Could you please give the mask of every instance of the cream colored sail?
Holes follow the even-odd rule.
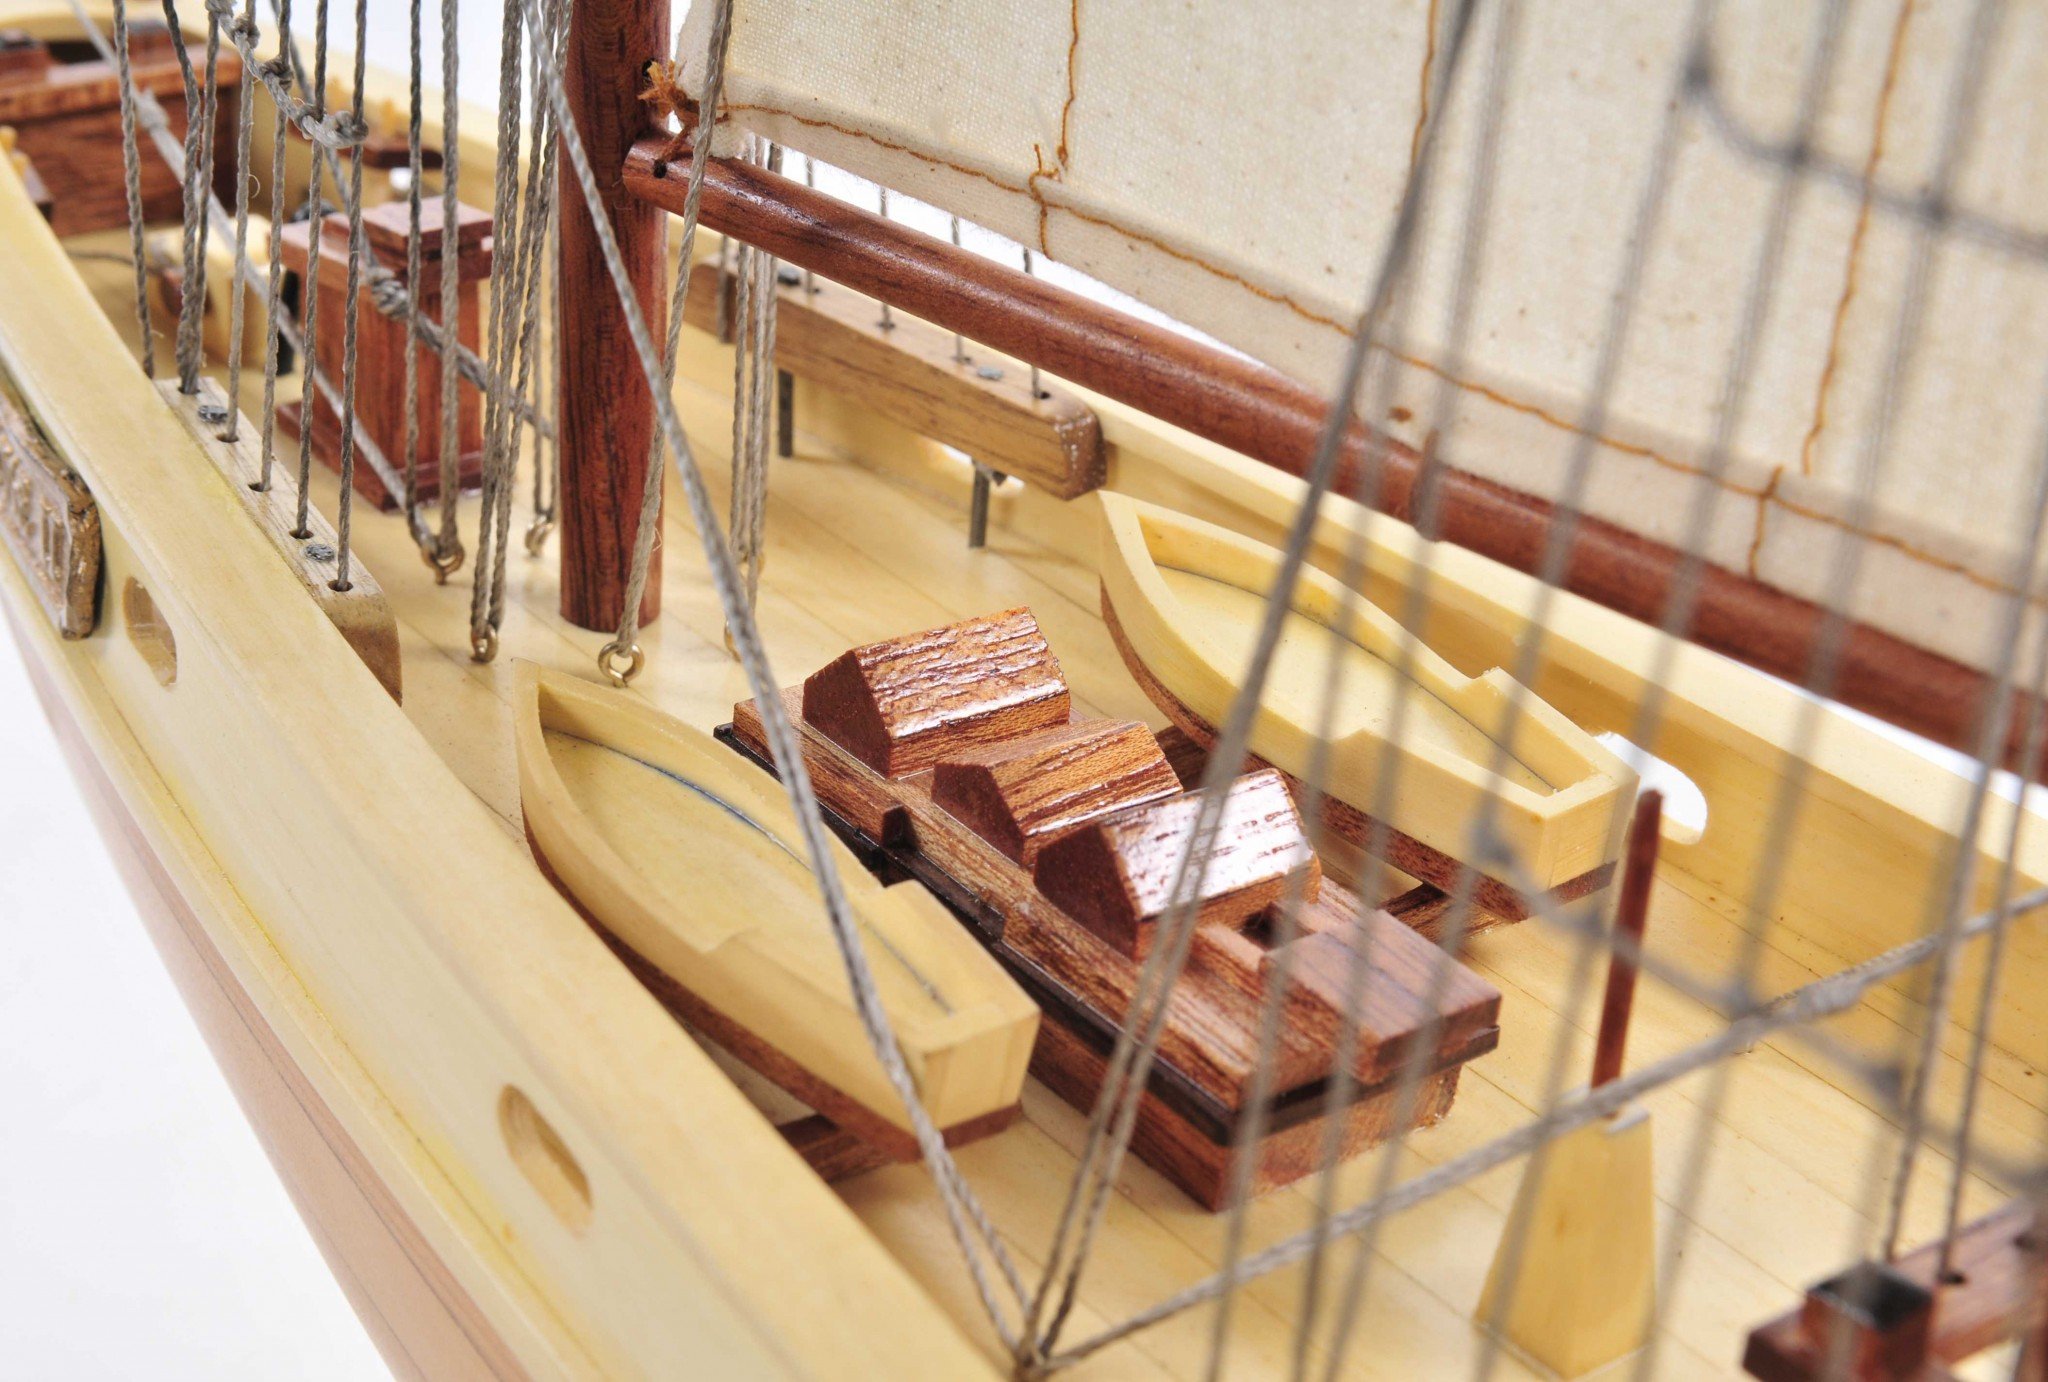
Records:
[[[2008,5],[1984,71],[1981,109],[1940,245],[1873,512],[1858,524],[1855,500],[1902,297],[1914,224],[1899,208],[1927,185],[1972,5],[1965,0],[1865,0],[1848,6],[1818,127],[1816,159],[1841,176],[1811,175],[1796,201],[1731,465],[1717,481],[1701,477],[1780,165],[1758,151],[1788,138],[1820,17],[1818,3],[1726,0],[1710,24],[1707,81],[1680,95],[1690,6],[1530,0],[1513,46],[1480,280],[1441,455],[1453,465],[1545,499],[1560,495],[1667,108],[1683,105],[1670,181],[1636,292],[1626,354],[1593,455],[1588,512],[1679,547],[1703,487],[1715,493],[1709,560],[1804,598],[1827,603],[1836,537],[1867,537],[1851,610],[1862,620],[1967,663],[1987,666],[2033,479],[2048,336],[2048,10]],[[1417,144],[1423,97],[1452,6],[1431,0],[1331,0],[1253,7],[1215,0],[1164,6],[1137,0],[741,0],[731,49],[728,112],[739,124],[1008,234],[1319,387],[1328,387],[1388,232]],[[1448,309],[1497,7],[1484,5],[1447,111],[1437,196],[1422,235],[1389,427],[1419,445],[1445,374]],[[682,50],[701,67],[704,14]]]

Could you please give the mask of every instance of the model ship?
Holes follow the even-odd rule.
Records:
[[[622,0],[510,7],[496,129],[424,80],[365,66],[351,23],[174,5],[166,21],[8,2],[0,27],[0,603],[162,951],[315,1234],[394,1369],[424,1376],[1589,1375],[1896,1378],[2042,1366],[2041,1148],[2048,839],[1995,772],[2031,779],[2043,757],[2037,553],[2048,493],[2031,429],[2043,346],[2037,194],[1983,172],[2023,165],[2045,83],[2022,16],[1956,3],[1619,13],[1474,4],[1310,6],[1247,24],[1234,7],[901,7],[696,0],[683,16]]]

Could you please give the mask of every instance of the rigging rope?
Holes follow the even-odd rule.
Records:
[[[1928,934],[1888,951],[1863,965],[1818,979],[1736,1019],[1719,1033],[1601,1086],[1562,1100],[1548,1112],[1400,1184],[1384,1194],[1332,1216],[1325,1232],[1331,1237],[1348,1236],[1525,1155],[1569,1132],[1607,1118],[1653,1091],[1745,1051],[1777,1032],[1808,1026],[1855,1007],[1872,988],[1934,958],[1944,946],[1944,937]],[[1046,1372],[1069,1367],[1124,1338],[1218,1297],[1231,1284],[1217,1272],[1044,1361]],[[1956,929],[1955,941],[1963,943],[2048,906],[2048,886],[2024,893],[2005,908],[1980,913]],[[1278,1271],[1305,1258],[1317,1234],[1303,1230],[1245,1259],[1236,1277],[1240,1281]]]
[[[407,119],[407,198],[406,283],[408,299],[405,315],[407,334],[404,351],[402,459],[404,482],[402,505],[409,526],[417,530],[423,527],[419,501],[420,382],[418,328],[420,314],[417,299],[423,271],[422,186],[424,171],[423,145],[423,0],[408,0],[409,71]],[[423,549],[423,555],[431,562],[431,549]]]
[[[241,393],[247,292],[241,284],[249,269],[247,250],[249,205],[252,181],[249,171],[253,147],[255,65],[244,57],[241,62],[240,98],[237,109],[237,150],[235,166],[236,197],[234,265],[229,284],[231,298],[229,331],[227,413],[220,439],[231,444],[239,439]],[[234,22],[236,38],[245,35],[253,41],[256,33],[255,0],[245,0],[244,11]]]
[[[1422,155],[1403,195],[1347,352],[1340,382],[1307,474],[1307,487],[1290,527],[1248,664],[1202,776],[1199,806],[1187,844],[1177,860],[1159,935],[1141,973],[1093,1110],[1083,1151],[1026,1319],[1027,1352],[1019,1366],[1035,1366],[1050,1353],[1077,1300],[1079,1282],[1135,1126],[1147,1079],[1163,1034],[1172,984],[1185,964],[1197,917],[1194,902],[1215,846],[1228,786],[1242,768],[1249,736],[1323,498],[1332,483],[1367,361],[1406,262],[1441,121],[1432,119],[1425,130]],[[1436,79],[1440,95],[1458,67],[1475,0],[1463,0],[1451,19],[1446,58]],[[1057,1284],[1059,1299],[1041,1336],[1036,1328]],[[1065,1251],[1079,1221],[1071,1258]]]
[[[938,1186],[947,1221],[992,1326],[1007,1348],[1016,1348],[1016,1335],[999,1304],[974,1239],[976,1234],[1014,1296],[1021,1301],[1024,1292],[1013,1262],[926,1110],[880,1003],[860,932],[839,879],[833,845],[756,625],[744,602],[740,576],[711,507],[708,491],[670,396],[662,390],[663,357],[657,350],[604,208],[595,173],[568,106],[559,72],[550,58],[543,82],[571,165],[655,404],[657,419],[684,490],[714,588],[760,714],[770,756],[777,763],[847,976],[864,1034],[907,1113],[924,1160]],[[707,100],[692,168],[710,155],[709,127],[715,123],[718,106]],[[729,26],[729,2],[719,4],[717,28]],[[629,624],[637,611],[629,600],[624,617]],[[640,541],[652,540],[643,522]],[[656,506],[643,504],[643,516]]]
[[[133,263],[135,273],[136,313],[141,337],[142,367],[146,378],[155,378],[154,335],[148,289],[148,268],[146,259],[138,141],[136,135],[136,95],[131,66],[126,0],[112,0],[115,34],[113,62],[118,74],[124,183]]]
[[[365,253],[362,204],[364,152],[359,144],[353,151],[346,202],[348,236],[344,318],[343,373],[340,433],[337,569],[329,587],[340,593],[350,590],[352,520],[354,496],[357,385],[359,360],[360,291]],[[367,0],[355,0],[354,51],[350,113],[358,127],[363,123],[364,87],[367,40]],[[317,273],[317,262],[309,255],[309,278]]]

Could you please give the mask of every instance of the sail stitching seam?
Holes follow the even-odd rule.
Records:
[[[1341,324],[1286,295],[1257,285],[1237,273],[1109,218],[1051,200],[1029,185],[1018,185],[985,171],[853,127],[767,103],[733,101],[722,109],[780,117],[808,127],[828,129],[984,181],[998,189],[1034,199],[1043,207],[1116,232],[1234,284],[1260,298],[1283,307],[1311,323],[1342,331]],[[1995,595],[2018,594],[2007,582],[1981,572],[1962,561],[1939,554],[1906,537],[1877,530],[1773,492],[1767,500],[1790,513],[1890,549],[1907,558],[1965,580]],[[1508,394],[1495,387],[1448,372],[1442,365],[1408,352],[1388,352],[1399,362],[1437,376],[1461,391],[1531,417],[1564,432],[1584,436],[1584,429],[1540,405]],[[1706,480],[1731,493],[1762,501],[1767,489],[1720,475],[1655,448],[1599,431],[1591,439],[1621,454],[1634,456],[1688,477]]]

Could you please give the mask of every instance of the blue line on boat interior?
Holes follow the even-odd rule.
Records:
[[[809,861],[794,851],[777,835],[737,806],[707,788],[672,771],[609,746],[598,745],[668,779],[722,810],[733,818],[764,836],[785,854],[810,872]],[[940,990],[888,938],[870,926],[863,925],[862,929],[907,972],[933,1002],[948,1016],[955,1010]]]

